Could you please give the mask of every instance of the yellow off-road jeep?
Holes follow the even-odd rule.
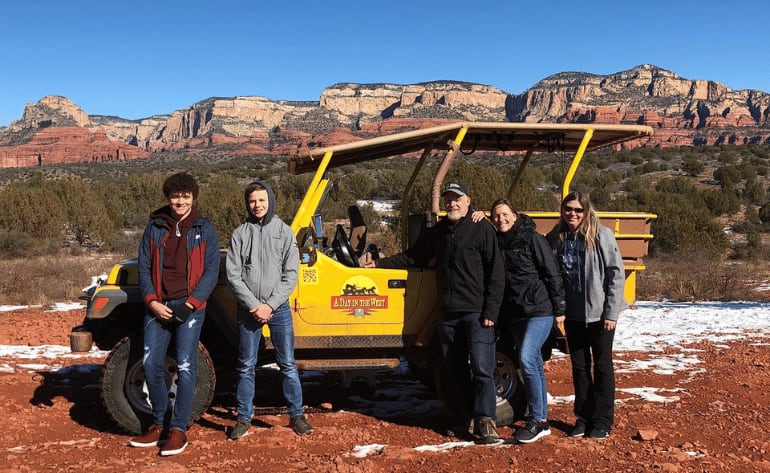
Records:
[[[323,225],[320,210],[330,190],[328,170],[344,165],[404,155],[414,156],[414,171],[403,193],[403,202],[410,197],[415,182],[428,158],[441,160],[433,179],[428,213],[400,216],[401,242],[404,249],[414,242],[422,229],[441,219],[440,192],[445,177],[459,151],[494,151],[520,162],[508,196],[514,195],[520,179],[534,152],[558,149],[574,154],[561,189],[561,196],[569,193],[571,181],[585,152],[653,134],[650,127],[630,125],[491,123],[459,122],[320,149],[306,150],[288,158],[290,173],[315,173],[291,223],[300,252],[299,282],[289,301],[293,314],[297,366],[302,370],[337,370],[349,373],[395,368],[404,363],[424,382],[435,385],[443,401],[452,403],[451,391],[441,386],[441,363],[436,362],[435,322],[438,309],[435,276],[432,269],[364,269],[359,262],[367,250],[366,223],[353,211],[349,224]],[[88,350],[94,341],[99,348],[111,351],[104,364],[101,380],[101,391],[106,409],[119,425],[131,432],[140,432],[149,420],[150,407],[141,367],[141,319],[144,310],[137,285],[136,260],[116,264],[105,281],[89,292],[85,321],[69,335],[73,350]],[[209,407],[218,377],[224,386],[235,365],[238,340],[234,300],[224,283],[224,271],[220,271],[220,280],[209,302],[199,350],[197,381],[191,423]],[[636,272],[642,269],[650,234],[651,213],[599,213],[603,223],[614,230],[626,265],[626,299],[634,302]],[[524,413],[525,405],[516,365],[515,345],[502,337],[497,347],[498,424],[507,424]],[[536,221],[538,230],[545,233],[557,222],[558,213],[549,209],[522,209]],[[269,331],[266,327],[260,364],[273,362]],[[168,358],[169,386],[173,398],[175,360]]]

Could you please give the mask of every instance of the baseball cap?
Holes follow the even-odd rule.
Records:
[[[447,194],[445,193],[451,192],[456,194],[460,196],[468,196],[468,191],[466,186],[460,183],[450,183],[443,189],[442,195]]]

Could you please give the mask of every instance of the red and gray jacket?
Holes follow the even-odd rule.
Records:
[[[197,311],[205,308],[206,301],[217,283],[220,261],[219,242],[215,227],[206,217],[199,217],[193,223],[187,234],[187,269],[188,295],[186,301]],[[154,300],[162,301],[162,266],[165,244],[169,231],[166,219],[157,215],[164,210],[160,209],[154,213],[143,234],[139,249],[138,264],[139,286],[145,306]]]

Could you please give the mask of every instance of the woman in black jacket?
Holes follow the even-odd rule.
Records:
[[[536,232],[536,225],[528,215],[516,213],[508,199],[499,199],[493,203],[490,215],[495,227],[503,256],[506,280],[504,298],[499,319],[499,326],[510,333],[518,348],[518,360],[522,372],[529,413],[525,427],[517,429],[513,437],[517,442],[529,443],[550,434],[547,412],[547,389],[541,348],[548,338],[555,323],[560,324],[564,321],[565,306],[561,272],[549,245],[543,236]]]

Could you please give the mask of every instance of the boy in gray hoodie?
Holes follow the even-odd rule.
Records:
[[[270,338],[275,351],[275,357],[283,378],[282,387],[288,406],[292,429],[299,435],[310,433],[313,429],[304,417],[302,390],[294,355],[294,337],[292,317],[288,299],[297,282],[299,262],[299,255],[294,235],[290,227],[275,214],[276,201],[273,189],[264,180],[256,180],[246,187],[244,194],[248,215],[246,221],[234,230],[229,246],[226,262],[227,283],[238,303],[239,354],[237,367],[239,378],[236,395],[237,409],[237,421],[228,438],[236,441],[250,432],[253,407],[255,370],[263,326],[267,324],[270,330]]]

